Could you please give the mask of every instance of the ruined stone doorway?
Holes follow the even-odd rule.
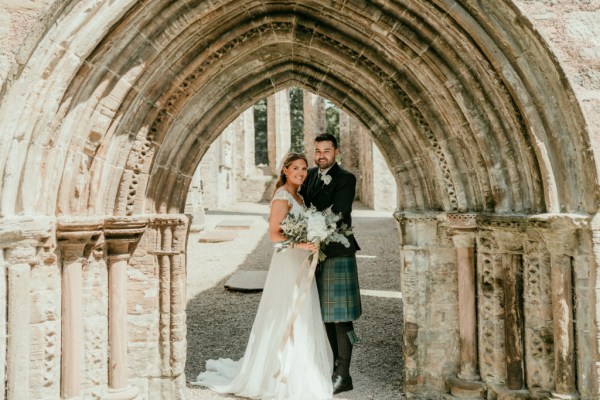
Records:
[[[384,155],[400,189],[398,199],[404,307],[406,392],[417,398],[441,398],[445,393],[513,397],[598,398],[599,367],[597,276],[600,263],[598,201],[600,194],[598,133],[597,36],[585,30],[599,20],[592,2],[429,0],[368,1],[348,0],[288,2],[266,0],[98,1],[57,0],[4,5],[0,100],[0,241],[6,285],[0,286],[7,353],[0,358],[7,396],[12,399],[29,389],[29,398],[153,394],[172,399],[182,386],[185,351],[184,279],[187,224],[183,211],[194,170],[209,146],[232,120],[256,100],[293,85],[327,96],[366,127]],[[124,308],[109,299],[127,299]]]

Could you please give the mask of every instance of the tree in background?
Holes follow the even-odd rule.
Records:
[[[291,146],[290,151],[300,153],[304,153],[304,120],[303,97],[303,91],[301,88],[293,87],[289,89],[288,94],[290,106],[291,138]]]
[[[338,141],[339,144],[340,140],[339,115],[339,108],[327,99],[325,100],[326,116],[326,123],[327,121],[326,129],[327,133],[334,135]]]
[[[258,101],[253,107],[255,134],[255,165],[268,165],[268,145],[267,122],[267,99],[265,98]]]
[[[288,95],[290,107],[291,137],[291,146],[290,151],[302,153],[304,150],[304,118],[303,95],[303,89],[295,87],[288,89]],[[267,122],[267,98],[259,100],[253,107],[255,130],[255,161],[256,165],[263,164],[268,166],[268,145]],[[325,100],[327,132],[332,134],[339,140],[339,108],[328,100]]]

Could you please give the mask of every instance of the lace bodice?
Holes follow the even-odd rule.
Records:
[[[286,190],[281,186],[275,193],[274,197],[273,197],[272,201],[277,200],[286,200],[291,206],[290,212],[297,214],[301,214],[305,212],[305,207],[301,204]]]

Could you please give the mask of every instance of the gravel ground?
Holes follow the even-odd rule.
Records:
[[[198,243],[198,234],[191,234],[188,246],[188,303],[187,307],[188,343],[186,374],[188,382],[193,381],[197,374],[203,370],[207,359],[225,357],[239,359],[243,354],[260,298],[261,293],[243,293],[226,290],[223,286],[231,274],[237,270],[268,270],[273,247],[266,236],[267,230],[268,205],[242,204],[229,211],[207,212],[205,228],[210,230],[219,222],[225,220],[249,220],[253,223],[249,230],[238,232],[238,237],[233,242],[213,244]],[[354,325],[360,341],[354,348],[351,370],[355,390],[336,395],[335,399],[361,400],[372,399],[399,399],[402,392],[402,327],[401,323],[402,303],[400,296],[400,269],[397,232],[390,213],[379,213],[363,209],[356,204],[353,216],[356,237],[362,248],[358,259],[361,289],[369,292],[363,294],[363,315]],[[220,395],[209,390],[187,384],[186,398],[205,400],[238,398],[230,395]]]

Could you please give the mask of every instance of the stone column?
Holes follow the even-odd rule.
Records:
[[[61,398],[66,399],[77,398],[81,397],[84,347],[83,342],[84,331],[82,305],[83,301],[82,294],[83,281],[82,276],[82,268],[87,261],[86,250],[90,250],[88,245],[96,241],[101,234],[102,220],[82,220],[77,221],[65,219],[57,223],[57,237],[62,257],[62,305],[61,309],[62,321],[61,327],[62,331],[61,342],[62,346],[61,371]]]
[[[589,287],[590,309],[595,309],[595,313],[589,313],[594,315],[592,316],[588,315],[589,323],[589,332],[596,332],[590,339],[590,348],[595,348],[593,352],[586,357],[589,361],[590,369],[593,373],[589,374],[590,378],[589,392],[600,399],[600,359],[599,355],[600,351],[600,213],[594,216],[590,223],[591,231],[591,260],[589,269],[591,269]]]
[[[274,174],[278,174],[281,168],[280,164],[284,155],[290,150],[291,144],[291,131],[290,108],[288,94],[288,90],[282,90],[267,98],[267,123],[269,166]]]
[[[505,337],[507,378],[506,385],[509,390],[519,390],[524,389],[525,382],[523,333],[524,329],[523,303],[522,296],[523,285],[522,281],[523,277],[522,270],[522,256],[515,254],[508,254],[503,255],[504,277],[505,317]]]
[[[237,148],[236,149],[237,161],[239,166],[238,171],[242,178],[250,176],[256,175],[255,152],[255,140],[254,117],[254,112],[252,107],[250,107],[239,116],[240,124],[236,141]]]
[[[30,328],[30,275],[31,263],[35,256],[35,246],[17,247],[6,250],[6,259],[10,264],[7,269],[8,294],[7,315],[7,389],[7,400],[24,400],[29,399],[29,390]]]
[[[30,398],[30,362],[32,345],[31,340],[31,272],[32,267],[41,262],[47,262],[40,259],[40,249],[53,237],[54,222],[51,218],[40,217],[36,220],[26,217],[22,218],[6,219],[0,222],[0,263],[6,276],[5,296],[1,303],[6,309],[6,331],[0,334],[6,341],[6,359],[2,358],[2,386],[6,381],[6,386],[1,393],[6,395],[6,400],[26,400]]]
[[[478,369],[477,348],[476,292],[475,251],[476,214],[449,214],[447,218],[452,234],[452,239],[456,250],[458,273],[458,297],[459,319],[460,353],[460,368],[457,377],[449,376],[447,379],[452,395],[458,398],[484,399],[486,386],[481,382]]]
[[[147,220],[132,218],[113,218],[105,220],[105,238],[108,249],[109,288],[109,387],[106,398],[113,400],[132,400],[138,395],[138,388],[128,384],[127,350],[128,337],[127,332],[127,287],[128,277],[127,273],[128,263],[134,249],[147,226]]]
[[[488,396],[510,399],[529,398],[530,394],[525,388],[524,323],[523,276],[523,257],[527,220],[526,216],[516,215],[511,216],[491,215],[478,216],[478,262],[481,269],[478,273],[481,288],[479,298],[480,310],[487,315],[480,315],[480,350],[482,366],[486,365],[488,384]]]
[[[307,156],[310,166],[314,164],[314,157],[312,156],[314,152],[314,138],[319,134],[326,132],[327,126],[326,120],[325,101],[322,97],[314,94],[308,91],[304,90],[303,95],[304,127],[304,139],[305,153]]]
[[[183,391],[185,387],[184,371],[186,356],[186,335],[187,331],[185,307],[187,303],[186,288],[186,240],[188,228],[188,222],[186,217],[182,215],[163,215],[152,218],[150,228],[156,232],[156,248],[150,252],[155,255],[158,262],[159,290],[159,346],[161,362],[161,376],[174,380],[179,391]]]
[[[534,228],[538,228],[546,241],[550,257],[551,268],[552,306],[554,346],[554,378],[555,388],[552,394],[552,399],[579,399],[576,383],[576,367],[574,318],[573,283],[573,254],[576,247],[576,230],[586,225],[588,221],[582,216],[576,216],[560,214],[547,214],[534,217],[530,220]]]
[[[403,331],[405,378],[405,391],[412,394],[415,398],[440,398],[439,394],[444,392],[447,386],[444,373],[440,367],[440,360],[445,360],[446,366],[449,360],[458,360],[460,356],[459,333],[458,327],[459,315],[457,284],[456,252],[447,231],[443,226],[445,222],[445,214],[396,212],[394,216],[398,222],[400,245],[401,283],[404,308],[403,313],[404,327]],[[422,371],[430,371],[425,377]]]

